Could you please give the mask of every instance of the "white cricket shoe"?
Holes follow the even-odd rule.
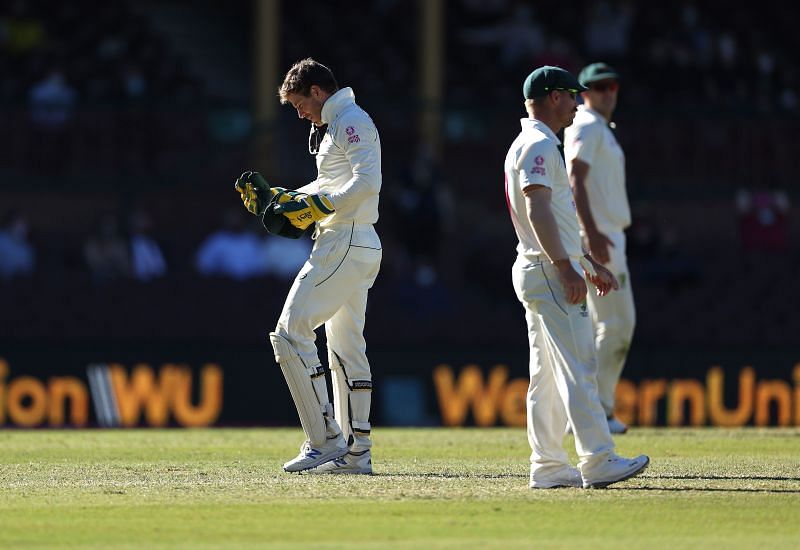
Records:
[[[343,456],[348,452],[348,446],[341,432],[335,436],[329,437],[323,445],[319,446],[312,446],[308,439],[301,445],[299,455],[283,465],[284,471],[294,473],[314,468],[320,465]]]
[[[309,474],[361,474],[372,475],[371,451],[367,449],[359,452],[350,451],[343,456],[330,461],[308,471]]]
[[[553,475],[541,476],[543,475],[536,476],[532,471],[530,477],[530,489],[547,489],[571,487],[579,488],[582,487],[582,479],[579,470],[572,467],[567,466],[557,471]]]
[[[628,430],[628,426],[614,416],[609,416],[607,420],[609,431],[612,434],[625,434]],[[572,426],[568,423],[565,429],[565,435],[572,435],[573,431]]]
[[[611,434],[625,434],[628,430],[628,426],[614,416],[607,417],[607,419],[609,430]]]
[[[649,457],[645,455],[641,455],[633,459],[621,457],[613,453],[610,457],[593,468],[591,472],[583,475],[583,489],[596,488],[604,488],[614,483],[629,479],[642,473],[648,466],[650,461]]]

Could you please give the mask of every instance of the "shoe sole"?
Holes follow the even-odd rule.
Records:
[[[323,458],[322,456],[310,465],[296,469],[288,469],[285,465],[283,468],[284,471],[288,473],[298,473],[306,471],[317,467],[330,461],[335,460],[342,457],[348,453],[349,449],[345,447],[339,454],[334,453]]]
[[[540,486],[530,486],[531,489],[538,490],[560,489],[565,488],[580,488],[580,485],[576,485],[558,484],[559,485],[546,486],[548,487]]]
[[[335,470],[315,471],[311,470],[305,470],[304,472],[308,474],[323,475],[373,475],[373,471],[353,470]]]
[[[594,489],[605,488],[612,484],[630,479],[639,475],[646,470],[650,463],[650,459],[648,458],[644,465],[637,470],[625,476],[615,480],[611,481],[604,481],[589,483],[590,484],[584,483],[583,486],[584,489]]]

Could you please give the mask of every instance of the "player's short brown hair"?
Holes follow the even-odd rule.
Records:
[[[326,92],[333,94],[339,89],[338,84],[331,70],[327,67],[311,58],[307,58],[295,63],[286,74],[283,82],[279,89],[278,94],[282,103],[288,103],[287,95],[292,94],[298,94],[308,98],[312,86],[316,85]]]

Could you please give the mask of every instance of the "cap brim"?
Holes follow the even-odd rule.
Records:
[[[588,84],[604,80],[618,80],[620,76],[616,73],[612,72],[607,72],[605,73],[600,73],[593,75],[589,78],[585,79],[583,82],[584,84]]]
[[[577,79],[576,81],[572,83],[568,86],[562,86],[558,88],[553,89],[563,89],[578,92],[582,92],[588,90],[588,88],[580,83]]]

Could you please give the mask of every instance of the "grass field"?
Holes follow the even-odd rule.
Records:
[[[284,474],[280,465],[295,454],[302,435],[299,429],[215,429],[207,430],[172,430],[0,431],[0,547],[61,546],[84,547],[339,547],[580,548],[796,548],[800,546],[800,430],[639,429],[617,438],[620,454],[649,453],[653,464],[644,475],[604,490],[565,489],[537,491],[528,490],[527,444],[524,429],[378,429],[374,435],[374,476],[317,476]]]

